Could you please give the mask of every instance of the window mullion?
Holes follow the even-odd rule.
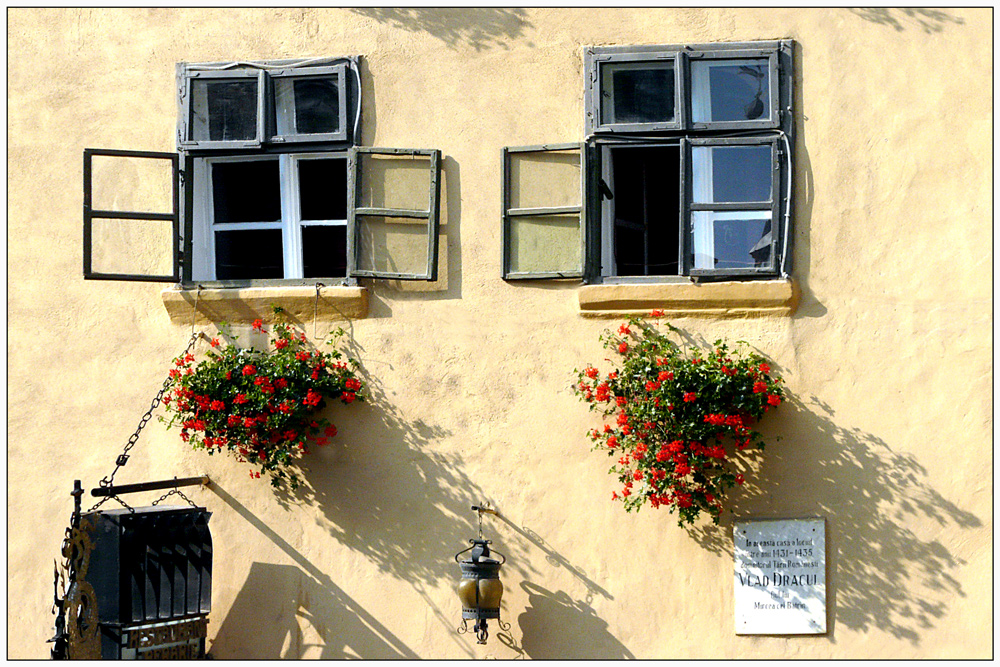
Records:
[[[286,279],[297,279],[303,277],[301,232],[299,197],[297,161],[295,157],[289,154],[284,154],[279,157],[279,170],[281,181],[281,202],[283,231],[284,263],[284,275]]]

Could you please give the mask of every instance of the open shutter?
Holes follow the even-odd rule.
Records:
[[[157,282],[180,282],[180,233],[178,175],[178,157],[176,153],[98,149],[85,149],[83,171],[83,272],[86,279]]]
[[[583,276],[585,249],[584,199],[585,183],[584,152],[582,143],[569,143],[537,146],[503,148],[503,277],[508,280],[527,279],[578,278]]]
[[[682,143],[685,183],[682,216],[685,239],[685,266],[688,276],[745,276],[777,273],[781,234],[779,213],[781,172],[776,136],[736,138],[690,138]]]
[[[349,276],[366,277],[405,280],[437,280],[441,155],[440,150],[352,147],[349,153],[348,169],[349,175],[347,225]]]

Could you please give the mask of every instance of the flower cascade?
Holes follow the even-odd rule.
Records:
[[[179,425],[182,440],[211,454],[227,450],[239,460],[259,467],[259,471],[249,473],[252,478],[260,478],[262,473],[270,474],[271,484],[279,488],[285,479],[294,490],[300,482],[294,470],[296,459],[309,452],[310,445],[326,446],[337,433],[336,427],[316,413],[325,407],[328,400],[339,400],[346,404],[363,400],[362,383],[357,377],[358,361],[346,358],[335,347],[326,352],[308,347],[305,335],[283,321],[274,325],[267,350],[245,349],[212,338],[208,356],[198,362],[190,353],[175,359],[170,375],[175,382],[162,401],[171,413],[167,427]],[[258,319],[252,324],[255,332],[265,332],[265,325]],[[340,328],[327,343],[333,345],[344,332]]]
[[[595,447],[618,459],[609,471],[624,485],[611,495],[630,511],[648,502],[654,508],[665,506],[678,513],[678,525],[692,524],[704,510],[718,524],[726,492],[746,480],[736,471],[735,460],[748,448],[764,449],[764,436],[752,428],[767,412],[780,405],[784,397],[781,378],[772,373],[764,358],[739,341],[733,350],[720,339],[709,352],[676,344],[668,335],[679,331],[667,322],[668,334],[649,321],[632,317],[615,332],[607,331],[600,337],[605,348],[617,352],[616,367],[604,376],[592,365],[576,371],[578,378],[573,391],[610,422],[588,434]],[[653,311],[649,317],[660,320],[663,311]]]

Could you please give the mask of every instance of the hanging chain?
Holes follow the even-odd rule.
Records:
[[[154,507],[167,498],[172,495],[178,495],[186,501],[190,505],[198,509],[197,505],[177,488],[174,488],[156,500],[151,503]]]
[[[153,412],[160,404],[163,396],[174,383],[174,378],[168,375],[152,402],[150,407],[142,417],[136,430],[129,438],[122,453],[116,459],[116,466],[110,475],[100,479],[99,486],[103,488],[112,487],[114,478],[119,469],[125,465],[129,458],[129,452],[135,445],[142,431],[151,418]],[[205,335],[201,332],[193,332],[187,346],[180,356],[184,356],[190,353],[198,339]],[[93,511],[109,499],[113,497],[120,503],[131,511],[131,508],[115,495],[106,497],[87,511]]]

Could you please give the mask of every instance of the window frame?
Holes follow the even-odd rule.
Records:
[[[585,91],[585,105],[588,110],[588,129],[591,133],[604,132],[642,132],[684,129],[687,112],[684,102],[686,98],[686,80],[683,74],[683,59],[678,49],[657,49],[650,51],[609,52],[587,51],[587,70],[590,74]],[[660,121],[636,123],[606,123],[603,119],[603,91],[602,66],[627,63],[662,62],[670,61],[673,65],[674,83],[674,121]]]
[[[348,138],[348,90],[347,76],[348,64],[344,62],[336,65],[313,67],[295,67],[279,69],[266,72],[273,81],[273,94],[272,94],[275,122],[274,132],[269,137],[269,141],[275,144],[309,142],[346,142]],[[340,131],[335,132],[307,134],[293,133],[282,134],[280,130],[281,124],[279,117],[283,112],[278,103],[277,84],[278,79],[304,79],[328,77],[332,75],[338,76],[339,122]],[[295,103],[290,106],[290,123],[294,124]]]
[[[207,70],[189,69],[184,72],[181,88],[181,119],[178,130],[178,144],[180,148],[204,150],[216,150],[258,148],[264,143],[267,126],[267,83],[264,70],[238,70],[234,69],[218,70]],[[191,121],[194,81],[207,79],[231,80],[244,79],[256,79],[257,85],[256,125],[257,129],[255,138],[242,140],[198,140],[189,138],[193,125]]]
[[[791,152],[795,142],[793,112],[795,77],[793,40],[783,39],[767,41],[679,45],[592,46],[584,49],[584,91],[587,188],[586,210],[588,234],[584,283],[627,283],[769,279],[790,276],[792,248],[791,219],[793,165]],[[708,139],[735,139],[741,136],[772,145],[772,161],[777,167],[772,174],[771,227],[771,258],[768,267],[733,269],[694,269],[688,248],[692,247],[690,213],[690,147]],[[602,162],[606,148],[615,146],[652,147],[681,141],[678,225],[680,256],[678,275],[644,276],[602,275],[603,247],[607,233],[601,192]],[[649,127],[625,128],[602,124],[601,109],[600,67],[602,63],[646,61],[669,58],[676,53],[675,70],[680,78],[675,88],[679,112],[678,127],[659,129]],[[742,121],[695,121],[692,107],[694,80],[691,67],[698,62],[748,59],[768,59],[768,118]],[[760,210],[736,206],[733,210]]]
[[[569,143],[508,147],[502,148],[502,245],[503,249],[502,274],[505,280],[580,278],[585,276],[588,264],[587,251],[588,238],[587,203],[589,178],[588,173],[587,147],[584,142],[569,142]],[[561,271],[515,272],[511,270],[512,234],[511,225],[514,217],[530,217],[575,214],[580,216],[580,254],[581,260],[579,270]],[[577,150],[580,154],[580,204],[575,206],[562,206],[527,208],[511,208],[511,169],[510,158],[512,154],[528,153],[563,152]]]
[[[176,283],[182,279],[182,267],[180,245],[179,157],[177,153],[166,152],[84,148],[83,175],[83,276],[85,280],[109,280],[135,282],[165,282]],[[109,220],[119,219],[126,220],[166,221],[172,224],[171,274],[137,274],[93,271],[93,223],[94,219]],[[171,212],[145,212],[93,209],[93,160],[94,156],[169,160],[171,164]]]
[[[781,199],[782,170],[780,165],[782,154],[778,136],[753,136],[749,137],[694,137],[681,139],[682,197],[680,211],[683,235],[682,252],[684,275],[705,278],[715,277],[774,276],[778,271],[778,239],[782,238]],[[693,267],[694,231],[692,212],[760,211],[770,210],[771,220],[771,243],[770,262],[764,267],[716,269],[698,269]],[[694,202],[694,164],[692,148],[699,147],[756,146],[771,145],[771,201],[749,202]]]
[[[691,90],[685,102],[690,120],[686,128],[693,131],[704,130],[740,130],[773,129],[781,126],[779,68],[779,48],[769,49],[719,48],[701,48],[685,53],[686,79]],[[765,120],[715,121],[696,121],[693,114],[694,94],[694,78],[692,69],[696,62],[723,62],[729,60],[759,59],[768,58],[768,103],[769,117]]]
[[[201,283],[207,282],[228,285],[241,285],[251,281],[314,281],[321,278],[344,279],[350,275],[304,277],[302,227],[319,226],[348,226],[348,219],[303,220],[301,213],[301,195],[298,165],[300,161],[328,159],[344,160],[346,173],[348,158],[348,151],[303,151],[298,152],[264,153],[248,155],[211,155],[195,157],[193,161],[193,176],[189,188],[204,194],[196,199],[191,217],[191,238],[198,243],[191,248],[191,274],[210,275],[214,277],[193,279]],[[214,187],[212,172],[215,165],[277,160],[279,172],[278,181],[281,215],[278,221],[220,223],[214,222]],[[283,278],[217,279],[215,247],[215,231],[250,231],[263,229],[280,229],[282,233],[282,265],[284,274]],[[349,196],[348,183],[345,182],[345,195]]]
[[[437,281],[440,223],[441,151],[437,149],[414,149],[353,146],[348,152],[347,223],[347,275],[352,279],[361,277],[387,279]],[[359,269],[359,258],[362,247],[360,235],[361,227],[358,221],[358,216],[387,217],[427,220],[427,268],[424,274]],[[428,210],[367,207],[360,206],[361,184],[363,176],[361,166],[361,155],[420,156],[428,158],[429,174]]]

